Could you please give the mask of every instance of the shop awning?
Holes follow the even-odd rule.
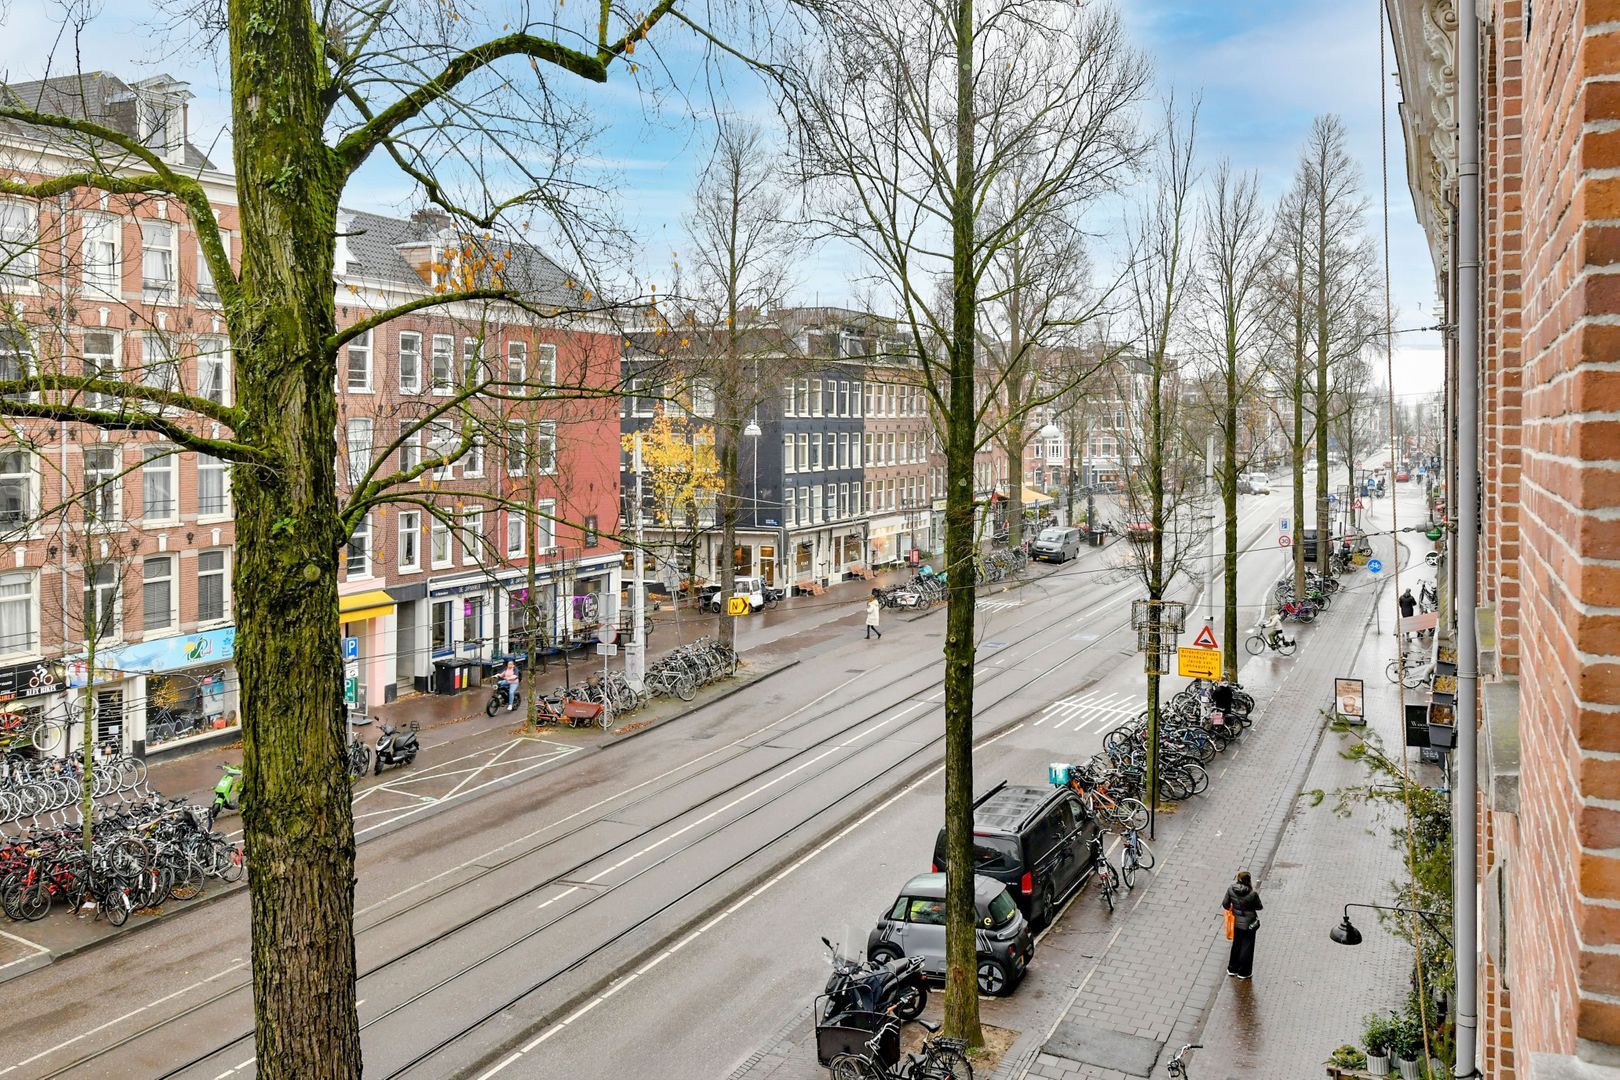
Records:
[[[394,599],[385,591],[374,590],[339,596],[340,622],[349,622],[362,621],[393,613],[396,606]]]
[[[1038,505],[1053,502],[1052,497],[1048,495],[1034,490],[1027,487],[1022,487],[1022,505],[1027,506]]]

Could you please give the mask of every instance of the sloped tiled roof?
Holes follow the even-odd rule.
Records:
[[[139,137],[134,87],[111,73],[99,71],[0,85],[0,103],[89,121],[133,137]],[[0,129],[34,138],[62,142],[83,149],[84,137],[74,133],[52,133],[49,129],[9,122],[0,122]],[[216,167],[201,150],[188,141],[185,145],[183,167],[190,170],[204,169],[212,170]],[[115,154],[123,152],[109,146],[103,152]]]

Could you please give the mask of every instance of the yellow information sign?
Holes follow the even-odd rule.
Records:
[[[728,599],[727,614],[734,616],[748,615],[751,610],[751,603],[749,598],[745,596],[734,596]]]
[[[1182,647],[1178,651],[1178,674],[1183,677],[1210,680],[1220,680],[1222,676],[1222,658],[1220,650]]]

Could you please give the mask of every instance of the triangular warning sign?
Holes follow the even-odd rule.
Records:
[[[1217,649],[1218,645],[1210,627],[1205,625],[1199,632],[1194,641],[1194,647],[1212,649]]]

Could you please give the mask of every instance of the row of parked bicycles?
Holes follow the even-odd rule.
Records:
[[[637,689],[621,671],[611,671],[570,687],[559,687],[538,702],[541,721],[570,726],[598,725],[608,731],[616,721],[639,710],[657,696],[674,696],[683,701],[693,701],[699,688],[736,673],[739,657],[731,647],[707,636],[676,648],[648,666],[641,689]],[[485,712],[492,717],[507,700],[506,691],[498,681],[493,683]]]
[[[888,585],[874,591],[881,607],[892,609],[914,609],[925,608],[944,601],[948,594],[949,574],[945,571],[935,571],[930,567],[924,565],[910,581]],[[980,585],[999,582],[1015,576],[1027,567],[1029,558],[1025,550],[1020,548],[997,549],[975,559],[975,584]]]
[[[77,759],[41,758],[13,749],[0,758],[0,825],[16,823],[79,806],[82,800],[84,783],[82,765]],[[141,759],[129,756],[101,755],[91,773],[91,795],[96,800],[144,791],[146,765]]]

